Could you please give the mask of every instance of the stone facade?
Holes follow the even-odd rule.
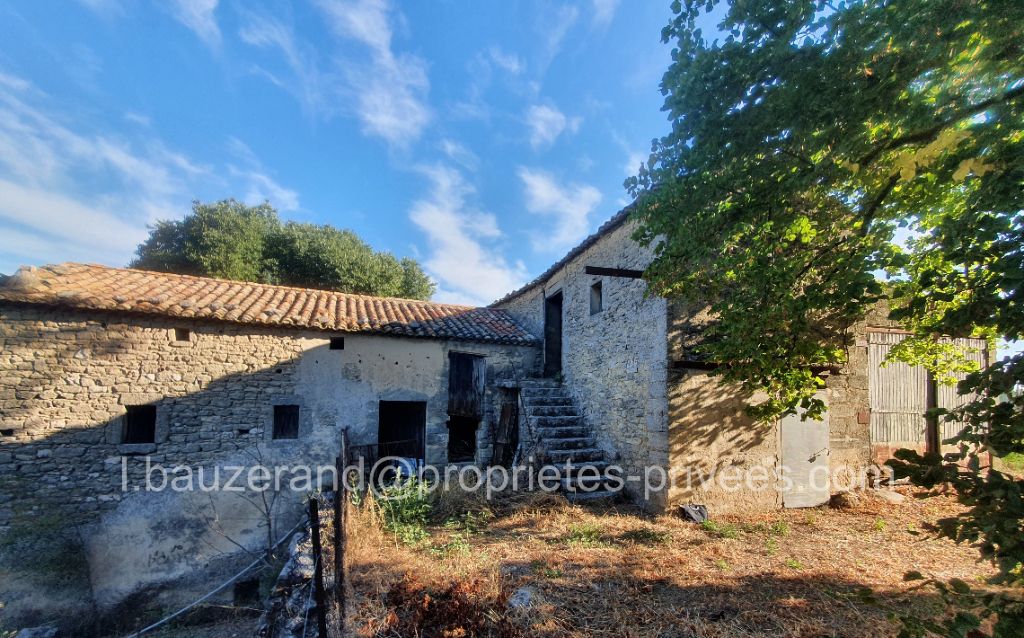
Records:
[[[582,411],[585,421],[612,462],[622,467],[628,475],[643,476],[647,466],[665,467],[668,462],[667,342],[666,337],[667,306],[664,299],[648,295],[644,280],[621,277],[604,277],[586,274],[585,266],[594,266],[643,270],[651,260],[651,253],[640,248],[631,237],[634,226],[627,222],[607,231],[595,242],[560,266],[550,277],[496,305],[508,312],[533,334],[544,335],[544,299],[558,292],[563,294],[563,326],[562,371],[563,383]],[[663,509],[666,495],[661,489],[647,495],[635,481],[626,485],[627,492],[653,509]],[[590,297],[592,284],[600,282],[603,300],[601,312],[591,314]]]
[[[497,386],[536,368],[537,348],[461,341],[344,334],[344,349],[330,349],[328,332],[49,308],[25,304],[0,304],[0,533],[52,515],[83,530],[91,588],[99,604],[111,604],[133,591],[190,574],[236,549],[234,542],[251,547],[265,542],[264,516],[236,494],[158,494],[135,488],[145,485],[146,463],[207,468],[257,464],[272,466],[292,464],[331,465],[339,450],[341,428],[348,428],[352,445],[376,443],[380,400],[422,401],[426,403],[426,462],[443,465],[447,460],[448,353],[457,350],[487,357],[485,417],[478,431],[478,461],[490,460],[491,430],[497,422]],[[155,404],[157,413],[155,444],[122,444],[126,407]],[[299,437],[293,440],[272,439],[274,405],[299,405]],[[22,607],[44,606],[38,593],[28,596],[5,590],[0,595],[11,615]],[[273,516],[286,526],[302,494],[283,498]],[[17,581],[3,578],[1,590]]]

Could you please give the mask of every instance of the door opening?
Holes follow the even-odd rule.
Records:
[[[426,416],[426,402],[414,401],[379,401],[379,420],[378,439],[379,457],[391,456],[415,459],[421,461],[425,458],[424,447]]]
[[[559,292],[545,299],[544,352],[544,377],[555,377],[561,374],[562,370],[562,314],[563,298],[562,293]]]
[[[448,450],[448,461],[453,463],[460,462],[472,462],[476,460],[476,449],[477,429],[479,422],[478,418],[461,416],[451,416],[448,425],[449,429]]]

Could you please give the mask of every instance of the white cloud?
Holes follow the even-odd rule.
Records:
[[[540,170],[519,167],[518,174],[523,183],[527,210],[533,214],[553,218],[554,224],[548,233],[536,233],[533,237],[533,247],[539,251],[551,252],[568,249],[576,244],[588,234],[590,226],[590,214],[602,200],[601,192],[592,186],[583,184],[572,184],[560,185],[551,174]]]
[[[529,138],[531,146],[536,149],[550,145],[566,130],[573,134],[577,131],[582,120],[578,117],[569,118],[556,108],[548,105],[534,105],[529,108],[526,115],[526,121],[529,131]]]
[[[120,0],[79,0],[79,3],[91,11],[104,19],[108,19],[122,15],[124,10]]]
[[[293,77],[283,79],[262,68],[256,69],[275,84],[294,94],[309,114],[327,118],[342,114],[355,116],[360,122],[364,134],[381,138],[393,146],[403,147],[418,139],[433,116],[425,98],[430,88],[426,63],[418,56],[395,53],[392,46],[391,7],[382,0],[319,0],[316,4],[327,20],[329,27],[339,40],[357,43],[366,49],[367,59],[360,61],[349,55],[333,51],[333,65],[325,69],[318,61],[316,48],[297,37],[291,27],[270,16],[243,13],[242,40],[254,46],[279,49]]]
[[[648,159],[648,155],[638,151],[633,151],[628,153],[627,159],[624,165],[624,172],[627,177],[636,176],[641,165],[645,163]]]
[[[503,50],[496,46],[492,46],[488,51],[488,55],[491,62],[499,68],[513,75],[518,75],[525,69],[525,64],[517,55],[504,52]]]
[[[467,198],[473,191],[459,171],[445,166],[435,165],[418,169],[432,183],[429,195],[413,203],[408,217],[426,234],[431,252],[423,263],[428,273],[438,281],[439,287],[435,298],[440,301],[473,305],[484,305],[521,286],[528,276],[523,263],[509,264],[493,246],[485,245],[484,241],[497,239],[502,235],[494,215],[474,210],[467,205]]]
[[[190,200],[205,191],[221,197],[255,189],[297,202],[297,196],[253,168],[240,176],[199,163],[169,147],[146,127],[129,127],[133,137],[86,130],[75,118],[76,110],[55,110],[49,97],[24,80],[0,82],[0,272],[10,272],[20,264],[84,260],[123,266],[130,258],[136,245],[147,235],[146,225],[160,219],[178,218],[188,210]]]
[[[248,145],[237,138],[231,137],[228,141],[228,150],[237,157],[244,166],[240,167],[228,164],[228,170],[231,175],[240,179],[240,186],[246,191],[242,198],[245,203],[252,205],[259,204],[267,201],[278,210],[285,211],[293,211],[298,210],[300,206],[298,193],[291,189],[284,187],[267,174],[267,169]]]
[[[221,41],[221,33],[215,15],[219,0],[172,0],[168,7],[175,19],[191,30],[206,44],[212,48],[219,48]]]
[[[446,138],[441,141],[439,146],[442,152],[450,159],[470,171],[475,171],[479,166],[480,161],[478,156],[463,145],[451,139]]]
[[[545,12],[538,15],[541,22],[541,32],[543,44],[542,56],[539,65],[541,69],[546,69],[561,50],[562,43],[569,31],[575,24],[579,17],[579,11],[575,6],[565,5],[558,8],[552,13]]]
[[[613,19],[620,0],[591,0],[592,10],[592,23],[595,27],[602,28],[607,27]]]

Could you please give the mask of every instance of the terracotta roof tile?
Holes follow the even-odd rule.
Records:
[[[370,297],[323,290],[294,288],[85,264],[65,263],[37,268],[23,268],[0,284],[0,301],[41,304],[59,307],[150,314],[273,326],[282,326],[344,332],[359,332],[410,337],[456,339],[508,344],[535,344],[538,340],[517,324],[505,311],[403,299]]]

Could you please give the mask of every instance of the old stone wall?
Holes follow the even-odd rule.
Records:
[[[667,403],[666,302],[660,297],[648,296],[646,282],[636,279],[588,275],[584,271],[585,266],[594,266],[642,270],[650,263],[652,253],[639,247],[631,237],[634,226],[628,222],[603,236],[561,268],[542,284],[500,304],[533,334],[543,335],[545,298],[560,291],[563,295],[563,330],[562,367],[564,384],[582,411],[586,424],[592,428],[599,444],[610,453],[609,458],[632,476],[643,477],[647,466],[665,467],[668,459],[667,424]],[[647,494],[639,482],[630,482],[625,489],[653,509],[663,508],[665,495],[660,489]],[[602,285],[603,309],[592,315],[590,306],[591,286],[598,281]]]
[[[207,469],[206,484],[212,484],[213,468],[231,465],[331,465],[339,449],[341,428],[348,427],[353,444],[376,443],[379,400],[410,400],[427,402],[426,451],[428,464],[447,461],[447,417],[448,351],[455,350],[487,356],[487,412],[478,431],[478,460],[490,460],[490,432],[497,420],[495,382],[512,377],[512,362],[521,370],[535,367],[536,348],[346,334],[343,349],[329,349],[329,333],[150,317],[58,310],[35,306],[4,304],[0,312],[0,534],[33,529],[42,522],[82,530],[92,592],[101,605],[111,604],[134,590],[201,571],[241,546],[258,547],[266,541],[265,515],[239,494],[196,492],[183,494],[146,490],[147,464]],[[157,405],[156,443],[122,444],[126,405]],[[0,592],[7,615],[46,607],[46,598],[38,591],[17,591],[26,582],[3,577]],[[272,440],[273,409],[276,404],[299,405],[299,437],[293,440]],[[272,522],[282,529],[294,518],[302,495],[286,492],[275,505]]]
[[[701,339],[700,326],[708,321],[705,311],[687,309],[682,303],[671,303],[669,310],[669,359],[674,363],[669,382],[669,411],[670,465],[677,474],[693,477],[710,468],[734,468],[745,472],[757,467],[776,473],[780,468],[780,436],[778,424],[758,425],[744,413],[745,406],[759,399],[746,397],[735,387],[722,384],[720,379],[685,363],[694,361],[694,347]],[[829,437],[829,468],[837,489],[861,480],[872,461],[869,420],[867,331],[878,326],[893,327],[883,307],[871,309],[866,318],[851,329],[847,351],[847,363],[827,375],[824,395],[828,403]],[[724,489],[721,481],[698,483],[677,480],[669,499],[671,506],[687,503],[707,503],[720,513],[775,509],[782,506],[781,495],[775,491]]]

